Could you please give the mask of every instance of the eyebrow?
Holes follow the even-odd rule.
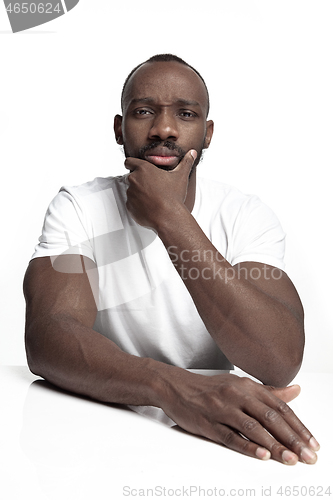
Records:
[[[193,100],[189,100],[180,98],[175,101],[175,103],[180,105],[187,106],[194,106],[199,107],[201,106],[199,102]],[[143,98],[137,98],[133,99],[130,101],[130,105],[140,103],[155,104],[156,102],[154,98],[150,97],[147,97]]]

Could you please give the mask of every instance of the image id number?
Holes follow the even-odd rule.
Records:
[[[8,13],[20,14],[18,13],[24,14],[28,13],[33,14],[37,13],[42,14],[42,13],[49,14],[56,12],[59,14],[62,13],[62,9],[59,3],[54,6],[50,3],[32,3],[24,2],[22,3],[13,3],[15,4],[10,3],[6,9]]]
[[[332,495],[330,485],[329,487],[317,486],[289,486],[281,487],[277,491],[277,495],[280,495],[282,497],[296,497],[296,496],[308,498],[309,497],[328,497]]]

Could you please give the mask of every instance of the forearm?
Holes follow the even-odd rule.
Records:
[[[185,370],[148,359],[139,358],[124,353],[110,341],[87,327],[78,324],[70,318],[59,317],[50,319],[41,336],[35,329],[39,325],[31,323],[27,328],[27,353],[32,370],[62,388],[105,402],[136,405],[152,405],[160,407],[179,425],[190,432],[203,436],[247,455],[263,459],[271,457],[285,463],[296,463],[298,458],[314,463],[317,456],[309,450],[305,456],[304,451],[312,436],[300,422],[297,427],[299,434],[293,430],[294,419],[289,412],[282,411],[282,401],[274,397],[273,392],[248,379],[226,374],[213,377],[207,377],[190,373]],[[269,413],[278,417],[264,420],[261,409],[263,401],[268,405]],[[256,434],[257,421],[267,425],[268,432],[263,428],[260,437]],[[283,397],[294,392],[291,387],[280,391]],[[286,436],[281,445],[274,437],[280,435]],[[294,452],[285,457],[286,446]],[[252,428],[247,424],[254,422]]]
[[[26,347],[29,367],[31,371],[63,389],[87,396],[100,401],[123,404],[160,406],[160,402],[163,398],[164,379],[172,376],[171,370],[182,370],[148,358],[142,358],[125,353],[114,343],[94,330],[83,325],[71,317],[59,316],[48,319],[47,324],[37,320],[26,327]]]
[[[208,330],[218,345],[231,362],[267,384],[276,385],[285,385],[294,377],[298,370],[302,359],[303,343],[302,321],[287,305],[261,290],[241,273],[236,271],[218,252],[203,232],[186,208],[178,207],[171,215],[165,218],[158,228],[158,233],[169,253],[171,259],[189,291],[200,315]]]

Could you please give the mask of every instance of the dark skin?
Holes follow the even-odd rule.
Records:
[[[295,398],[301,389],[297,386],[285,387],[297,373],[301,364],[304,343],[302,307],[296,291],[288,277],[283,272],[278,280],[273,279],[274,268],[251,262],[243,263],[234,268],[218,253],[191,215],[195,197],[196,166],[203,148],[208,148],[213,132],[213,122],[207,119],[207,96],[202,80],[190,69],[176,62],[146,63],[134,73],[128,85],[123,104],[123,116],[115,116],[115,132],[117,143],[124,144],[126,156],[125,166],[130,169],[127,208],[136,222],[157,232],[163,243],[177,255],[177,268],[210,334],[231,362],[262,381],[265,385],[230,374],[206,377],[147,358],[141,358],[124,353],[111,341],[93,330],[97,309],[86,273],[60,273],[53,269],[49,258],[39,258],[31,261],[25,277],[24,287],[27,304],[26,346],[29,365],[32,371],[61,387],[103,401],[135,405],[152,405],[162,408],[178,425],[192,433],[204,436],[241,453],[264,460],[270,458],[291,465],[297,462],[315,463],[319,445],[286,403]],[[88,259],[75,256],[60,256],[70,267],[80,258],[85,270],[95,265]],[[194,263],[187,256],[200,253],[203,258],[195,263],[201,279],[190,279]],[[249,270],[261,269],[260,279],[250,279]],[[212,251],[206,259],[207,249]]]

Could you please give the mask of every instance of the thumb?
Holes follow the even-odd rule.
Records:
[[[286,403],[287,403],[293,400],[300,394],[301,390],[301,389],[299,385],[295,384],[290,386],[281,388],[267,387],[274,395]]]
[[[189,175],[195,161],[197,157],[197,153],[195,149],[190,149],[186,154],[182,160],[173,171],[174,172],[180,171],[183,170],[185,171],[187,176]]]

